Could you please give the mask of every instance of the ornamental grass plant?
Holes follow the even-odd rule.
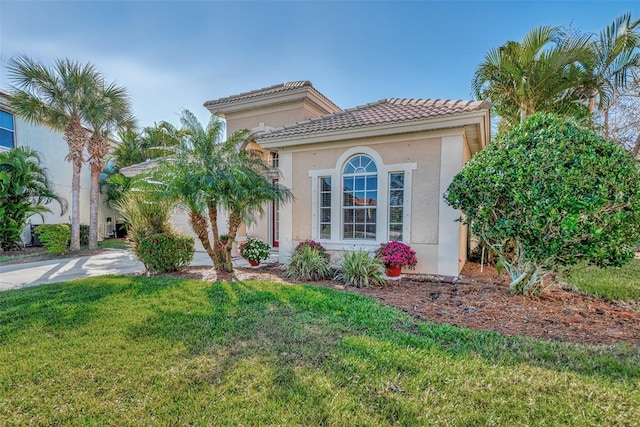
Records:
[[[331,277],[332,271],[328,254],[320,251],[317,247],[313,247],[309,245],[298,245],[286,267],[286,271],[287,277],[296,280],[306,280],[315,281],[325,279]]]
[[[343,281],[346,286],[351,286],[360,287],[381,285],[385,283],[385,267],[377,257],[372,257],[368,251],[361,249],[351,252],[344,252],[342,261],[340,267],[340,272],[336,275],[334,279],[339,281]]]

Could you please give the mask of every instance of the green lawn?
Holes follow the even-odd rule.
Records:
[[[636,259],[621,267],[597,268],[598,267],[581,266],[573,269],[568,275],[563,278],[566,282],[583,291],[591,294],[598,295],[610,300],[631,301],[640,302],[640,260]]]
[[[126,249],[128,248],[128,244],[126,240],[127,239],[106,239],[98,242],[98,246],[103,249],[109,248],[116,249]]]
[[[108,276],[0,293],[0,425],[348,425],[611,425],[637,425],[640,421],[640,347],[627,345],[589,347],[502,336],[495,334],[415,321],[403,313],[356,294],[315,287],[258,282],[215,283],[154,277]]]

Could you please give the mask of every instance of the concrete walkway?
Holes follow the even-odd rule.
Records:
[[[0,291],[15,289],[47,283],[66,281],[80,278],[112,274],[130,274],[144,271],[144,267],[128,250],[116,249],[109,249],[108,252],[98,255],[86,256],[8,265],[0,265]],[[212,266],[212,262],[205,252],[196,252],[191,265],[205,265]],[[234,267],[249,267],[248,262],[241,258],[233,258]],[[277,252],[272,252],[270,257],[266,262],[277,262],[278,258]]]

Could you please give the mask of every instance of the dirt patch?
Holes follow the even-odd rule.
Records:
[[[524,297],[509,294],[507,278],[500,277],[492,267],[485,266],[482,273],[478,264],[467,263],[459,279],[454,283],[439,282],[426,276],[408,275],[400,281],[390,282],[383,287],[357,288],[345,288],[340,282],[330,281],[313,282],[309,284],[357,293],[371,297],[402,310],[417,318],[476,329],[494,331],[507,335],[518,335],[573,343],[610,344],[624,341],[640,345],[640,311],[638,306],[607,301],[565,287],[560,283],[555,282],[538,297]],[[224,280],[263,280],[294,283],[285,277],[281,266],[274,264],[254,269],[236,269],[235,274],[220,278]],[[172,276],[217,281],[216,272],[209,267],[191,267]]]

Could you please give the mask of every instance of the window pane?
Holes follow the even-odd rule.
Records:
[[[404,201],[404,173],[393,173],[389,175],[390,182],[389,201],[389,240],[402,240],[403,236],[403,223]]]
[[[366,179],[366,189],[369,190],[377,190],[377,176],[367,176]]]
[[[353,223],[354,221],[354,210],[352,209],[345,209],[344,212],[344,222],[347,223]]]
[[[328,208],[325,208],[321,209],[321,222],[324,223],[330,223],[331,221],[331,210]]]
[[[343,238],[370,239],[375,239],[377,198],[378,183],[377,176],[377,168],[373,159],[366,155],[360,154],[353,157],[348,161],[343,170],[343,193],[342,197],[343,215]]]
[[[390,224],[389,240],[392,241],[401,241],[403,237],[402,234],[402,224],[392,224],[391,226]]]
[[[404,174],[402,173],[392,173],[390,177],[390,188],[393,189],[400,189],[404,188]]]
[[[14,122],[13,115],[4,111],[0,111],[0,128],[1,128],[13,131],[15,130],[14,126]]]
[[[330,207],[331,205],[331,193],[322,193],[321,196],[321,207]]]
[[[403,206],[404,203],[403,199],[404,193],[401,189],[401,191],[396,190],[392,190],[390,196],[390,206]]]
[[[331,178],[321,178],[321,191],[324,192],[330,192],[331,190]]]
[[[377,192],[373,191],[370,191],[366,193],[366,201],[367,201],[366,205],[375,206],[377,205]]]
[[[390,210],[389,222],[393,224],[402,224],[403,220],[403,208],[401,207],[391,207]]]
[[[0,146],[10,148],[14,148],[13,133],[13,132],[7,130],[1,129],[0,130]]]
[[[331,228],[330,224],[323,224],[322,226],[321,224],[320,237],[322,239],[329,239],[331,236]]]
[[[354,238],[353,226],[348,224],[344,224],[343,238],[347,239],[351,239]]]

